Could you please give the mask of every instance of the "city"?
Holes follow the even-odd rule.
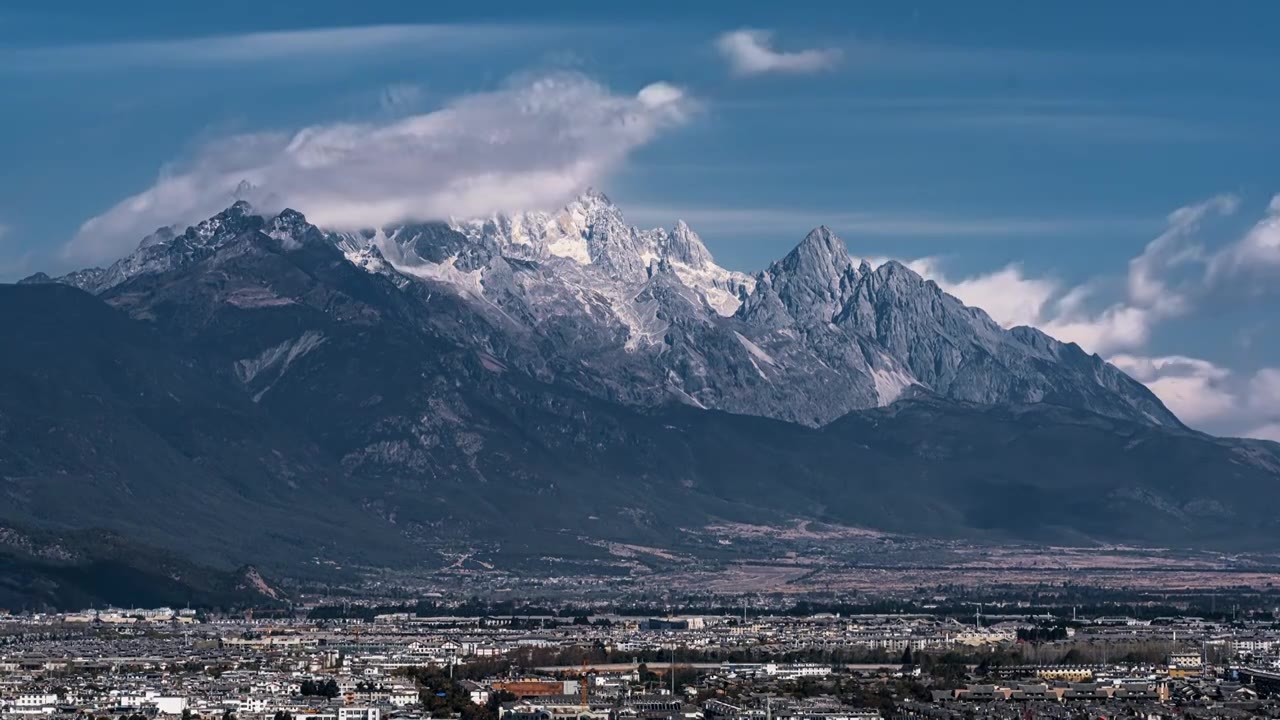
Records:
[[[1163,608],[1134,603],[1137,615],[1080,616],[1077,608],[1036,608],[1027,603],[973,604],[973,615],[959,615],[961,606],[882,613],[805,612],[804,606],[752,607],[744,600],[742,613],[699,614],[634,607],[606,613],[568,606],[556,612],[530,605],[516,614],[471,616],[475,599],[436,599],[416,605],[350,600],[226,613],[202,609],[113,609],[0,615],[0,713],[3,717],[180,718],[359,720],[398,718],[503,718],[514,720],[647,718],[653,720],[793,718],[797,720],[846,720],[868,718],[1280,717],[1280,623],[1273,612],[1231,610],[1213,618],[1190,615],[1151,616]]]

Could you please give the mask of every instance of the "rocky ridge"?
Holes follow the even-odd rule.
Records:
[[[87,269],[56,279],[100,295],[134,278],[178,269],[214,254],[230,239],[255,230],[295,246],[330,242],[355,266],[391,278],[401,289],[411,284],[450,293],[471,305],[506,337],[496,344],[520,349],[522,365],[541,378],[562,380],[605,399],[651,408],[671,402],[820,426],[854,410],[885,406],[907,393],[925,392],[956,400],[994,405],[1045,402],[1171,427],[1181,427],[1176,417],[1146,388],[1100,358],[1027,327],[1003,329],[980,309],[970,308],[900,263],[890,261],[876,268],[852,258],[844,241],[824,225],[812,230],[790,253],[753,276],[721,268],[693,230],[680,220],[669,230],[633,228],[604,194],[590,190],[556,213],[535,212],[462,221],[407,224],[354,233],[324,232],[290,209],[268,219],[254,214],[244,201],[180,234],[164,229],[145,239],[136,251],[105,269]]]

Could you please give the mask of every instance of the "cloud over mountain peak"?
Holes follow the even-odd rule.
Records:
[[[63,251],[66,258],[95,263],[118,255],[144,234],[172,222],[189,223],[208,216],[247,192],[256,208],[296,207],[327,227],[359,228],[406,220],[444,219],[453,215],[471,216],[557,206],[569,200],[581,187],[602,181],[636,149],[667,129],[686,122],[695,103],[682,89],[666,83],[652,83],[633,95],[619,94],[578,73],[559,72],[523,79],[493,91],[459,97],[437,110],[385,123],[341,123],[311,126],[292,133],[272,132],[237,135],[205,145],[189,160],[164,171],[154,185],[85,222]]]

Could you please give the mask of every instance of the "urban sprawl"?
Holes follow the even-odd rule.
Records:
[[[1208,621],[1197,617],[1135,618],[1018,615],[1014,608],[965,620],[922,613],[847,615],[603,615],[422,616],[408,611],[353,617],[339,610],[312,607],[269,618],[167,609],[0,615],[0,715],[7,719],[46,716],[120,720],[163,718],[222,720],[383,720],[447,717],[468,720],[853,720],[865,718],[1172,718],[1280,717],[1280,703],[1271,698],[1280,685],[1280,628],[1270,619]]]

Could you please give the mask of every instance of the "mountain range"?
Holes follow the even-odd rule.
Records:
[[[39,274],[0,289],[0,324],[15,339],[0,385],[0,485],[9,500],[0,519],[50,531],[99,528],[221,568],[252,562],[289,575],[334,562],[374,566],[421,561],[447,549],[487,543],[509,564],[556,553],[590,556],[614,540],[699,549],[706,541],[699,528],[722,521],[776,524],[802,519],[930,536],[1084,543],[1126,542],[1238,548],[1267,546],[1280,508],[1280,445],[1210,437],[1186,428],[1148,389],[1099,357],[1028,327],[1005,329],[902,264],[858,262],[834,232],[819,226],[785,256],[754,275],[724,269],[683,221],[668,229],[638,230],[602,193],[589,191],[557,212],[398,225],[355,232],[317,228],[294,210],[260,214],[243,201],[192,227],[160,229],[117,263],[53,278]]]

